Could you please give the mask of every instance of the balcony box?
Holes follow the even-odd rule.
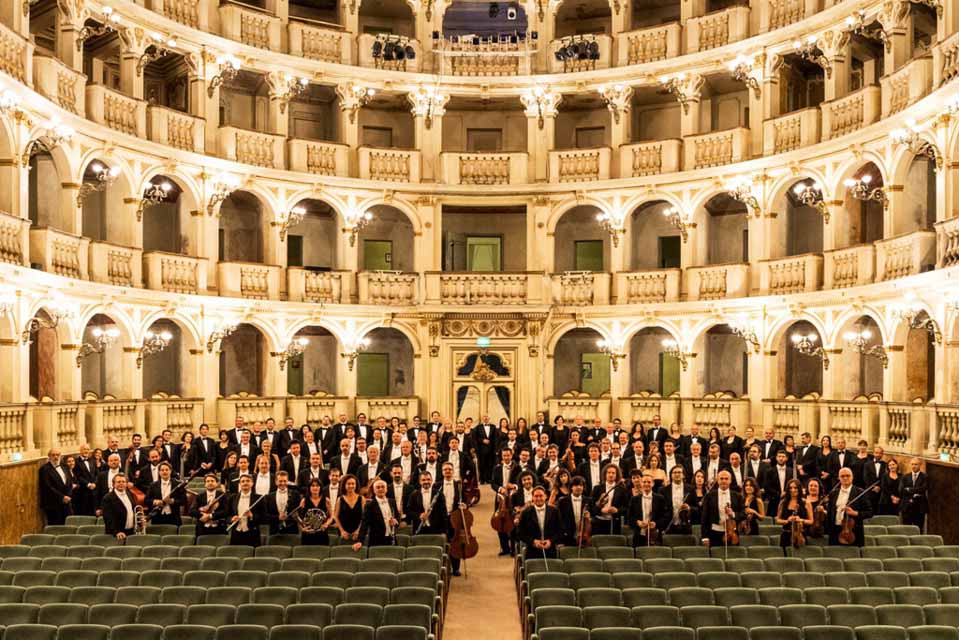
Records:
[[[89,265],[90,279],[96,282],[102,282],[124,287],[142,287],[142,251],[136,248],[132,248],[104,242],[93,241],[89,246]]]
[[[930,268],[935,264],[936,256],[936,233],[932,231],[918,231],[876,242],[876,272],[878,282],[917,274]]]
[[[419,275],[415,273],[405,273],[397,271],[365,271],[357,274],[358,292],[359,303],[383,306],[404,306],[416,304],[420,300],[419,285]]]
[[[308,59],[347,65],[352,64],[351,57],[350,35],[340,27],[325,24],[302,18],[291,18],[288,25],[289,45],[289,54],[296,56],[301,56]]]
[[[712,300],[726,298],[744,297],[748,295],[749,279],[749,264],[731,263],[727,264],[686,268],[686,283],[687,296],[689,300]]]
[[[225,296],[274,300],[279,299],[279,281],[282,269],[278,266],[243,262],[218,262],[217,267],[218,287],[220,296]]]
[[[617,304],[632,304],[674,302],[679,300],[682,270],[677,268],[632,272],[616,272],[614,283],[614,296]]]
[[[620,67],[629,65],[649,63],[676,57],[681,54],[682,29],[678,21],[664,25],[627,32],[620,34],[616,37],[617,50],[616,63]]]
[[[420,152],[416,150],[362,147],[358,148],[360,178],[366,180],[377,180],[391,182],[403,182],[418,183],[420,179],[421,164],[420,159]]]
[[[873,282],[875,271],[875,247],[871,244],[865,244],[824,252],[824,289],[835,289],[861,285]]]
[[[914,59],[897,71],[880,79],[882,98],[882,110],[881,117],[884,118],[902,111],[925,96],[931,91],[933,84],[933,56],[928,54],[919,58]]]
[[[490,185],[525,184],[527,180],[528,153],[449,153],[441,153],[441,181],[446,184],[473,185]]]
[[[464,272],[426,272],[426,300],[428,304],[472,305],[509,305],[542,304],[546,301],[545,278],[543,273],[533,272],[498,272],[494,273]]]
[[[815,144],[819,142],[820,132],[820,112],[818,108],[812,107],[790,113],[764,122],[764,131],[763,138],[765,155],[784,153]]]
[[[589,149],[574,149],[549,152],[549,169],[550,182],[556,183],[607,180],[610,176],[610,165],[611,149],[607,147]]]
[[[160,106],[150,105],[147,109],[149,139],[154,142],[186,151],[204,154],[205,146],[205,120],[190,115],[170,108]]]
[[[228,126],[220,126],[218,133],[218,146],[221,157],[243,163],[268,168],[283,169],[286,138],[280,135],[246,130]]]
[[[620,178],[645,176],[671,173],[679,171],[682,154],[683,141],[679,139],[665,139],[660,141],[646,142],[624,145],[620,146]]]
[[[280,52],[282,20],[270,12],[248,5],[228,2],[219,6],[220,34],[223,38],[239,42],[248,46]]]
[[[936,45],[933,49],[933,86],[938,87],[959,75],[959,30],[941,42]]]
[[[86,94],[86,76],[72,69],[56,58],[35,54],[33,58],[33,75],[34,89],[39,93],[62,108],[74,114],[82,117],[86,116],[85,102]]]
[[[88,280],[89,239],[81,236],[77,236],[46,227],[34,227],[29,230],[30,246],[30,263],[39,264],[44,271],[65,277]]]
[[[287,295],[291,301],[321,303],[350,303],[352,294],[352,272],[346,271],[320,271],[305,269],[298,267],[288,267],[287,272]]]
[[[101,85],[86,85],[85,101],[86,117],[94,122],[108,127],[122,133],[141,138],[146,138],[146,102],[132,98]]]
[[[286,142],[290,169],[318,175],[349,177],[349,145],[329,142],[300,139],[291,139]]]
[[[612,55],[612,38],[604,34],[583,34],[587,41],[594,38],[599,46],[600,59],[596,60],[570,60],[565,63],[556,59],[555,52],[567,43],[560,39],[555,39],[550,43],[549,52],[547,56],[549,63],[549,72],[558,74],[609,68]]]
[[[414,39],[408,39],[403,41],[413,47],[416,55],[412,60],[408,59],[387,61],[382,58],[372,58],[372,46],[376,39],[376,34],[365,33],[358,36],[357,41],[357,48],[360,67],[375,68],[393,71],[419,72],[425,52],[420,43]]]
[[[707,14],[703,16],[689,18],[686,23],[687,45],[687,54],[719,47],[742,40],[749,36],[750,6],[734,6]]]
[[[881,111],[881,90],[879,86],[871,85],[844,97],[828,102],[824,102],[820,107],[822,114],[822,137],[824,141],[839,137],[859,130],[865,126],[874,123],[879,119]]]
[[[553,304],[565,306],[604,305],[609,304],[610,283],[611,275],[605,272],[581,272],[572,271],[551,275],[552,296]]]
[[[823,257],[818,254],[805,254],[785,258],[761,261],[760,288],[762,295],[780,295],[805,292],[818,290],[822,283],[823,269]]]
[[[692,170],[724,165],[743,161],[749,158],[750,130],[744,127],[739,127],[733,129],[685,137],[683,146],[685,154],[684,164],[685,170]]]
[[[150,251],[143,254],[144,271],[146,278],[146,286],[150,289],[177,293],[198,294],[207,294],[207,259],[157,251]]]

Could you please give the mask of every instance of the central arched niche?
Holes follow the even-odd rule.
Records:
[[[682,240],[679,230],[670,223],[664,212],[670,209],[671,205],[665,201],[659,200],[642,204],[633,211],[631,218],[629,242],[630,270],[639,271],[666,268],[680,268],[682,264]]]
[[[256,196],[246,191],[235,191],[221,204],[219,221],[220,237],[219,246],[220,260],[228,262],[241,262],[262,263],[264,254],[262,221],[262,205]]]
[[[630,394],[638,394],[646,392],[668,396],[679,391],[681,363],[676,359],[663,354],[663,341],[672,339],[672,334],[660,327],[646,327],[635,333],[629,342],[630,386]]]
[[[593,328],[575,328],[565,333],[556,344],[553,360],[554,372],[554,396],[559,397],[571,391],[575,391],[597,398],[610,392],[610,363],[608,355],[601,353],[597,343],[603,337]]]

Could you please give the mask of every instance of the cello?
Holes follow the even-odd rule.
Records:
[[[466,559],[475,557],[478,552],[478,543],[471,530],[473,522],[473,515],[461,501],[458,509],[450,515],[450,522],[455,534],[450,542],[450,556],[463,561],[464,575],[466,571]]]
[[[509,491],[505,496],[498,493],[496,495],[498,502],[496,510],[492,514],[490,522],[492,528],[499,533],[508,535],[514,528],[514,520],[511,513],[510,504],[510,497],[513,491]]]
[[[463,481],[462,486],[462,493],[463,499],[469,507],[474,506],[480,502],[480,492],[478,478],[479,466],[475,451],[472,455],[474,467],[474,472],[469,479]]]

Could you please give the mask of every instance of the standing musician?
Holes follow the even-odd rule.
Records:
[[[380,450],[378,445],[370,445],[367,449],[367,460],[358,468],[357,473],[359,483],[361,490],[365,490],[367,494],[371,493],[371,485],[377,479],[385,475],[387,469],[384,463],[380,459]]]
[[[787,483],[785,491],[779,505],[775,523],[783,525],[783,530],[780,536],[780,545],[784,551],[791,546],[797,546],[793,532],[793,525],[798,522],[801,531],[806,527],[812,526],[814,519],[813,507],[803,495],[802,483],[797,479],[791,479]]]
[[[177,486],[172,477],[172,468],[171,463],[164,461],[159,464],[159,480],[151,484],[147,492],[146,503],[150,508],[150,524],[168,524],[180,526],[181,522],[181,512],[186,503],[185,485]]]
[[[726,519],[733,518],[737,524],[745,518],[742,495],[730,490],[731,474],[726,470],[722,470],[717,475],[717,487],[704,496],[702,502],[701,525],[701,538],[704,545],[711,547],[721,547],[732,542],[727,540],[726,533]]]
[[[603,468],[600,459],[600,446],[594,443],[588,444],[587,453],[588,459],[581,464],[577,469],[576,474],[584,478],[586,485],[586,491],[595,498],[594,493],[594,489],[603,484]]]
[[[640,494],[632,497],[628,508],[627,521],[633,529],[633,547],[639,547],[660,544],[662,531],[667,527],[671,519],[671,513],[668,504],[662,495],[653,492],[653,479],[647,475],[642,477]]]
[[[228,496],[226,515],[229,522],[233,525],[230,536],[230,545],[244,545],[256,547],[260,545],[260,534],[259,525],[265,520],[263,505],[259,495],[253,492],[253,478],[248,474],[243,474],[238,478],[239,492]]]
[[[848,518],[852,518],[852,528],[855,538],[851,545],[860,547],[864,546],[864,533],[863,522],[872,516],[869,500],[865,497],[856,499],[863,493],[863,489],[853,486],[853,471],[847,467],[843,467],[838,471],[839,483],[833,490],[833,496],[829,503],[827,513],[827,529],[829,537],[829,544],[834,545],[843,544],[840,540],[840,534]]]
[[[97,516],[102,508],[102,502],[105,497],[111,490],[114,478],[123,473],[120,467],[121,460],[119,454],[111,454],[107,459],[107,466],[98,475],[96,481],[96,504]]]
[[[300,496],[296,489],[289,486],[289,475],[284,471],[278,471],[275,480],[276,489],[268,495],[265,501],[267,514],[268,514],[271,534],[295,534],[299,532],[296,520],[291,514],[298,506],[300,502]]]
[[[928,484],[926,474],[920,470],[920,462],[918,458],[911,458],[910,463],[910,472],[903,475],[900,485],[901,513],[903,524],[917,526],[922,532],[928,510],[927,488]]]
[[[547,493],[543,487],[538,486],[532,490],[532,506],[521,513],[518,529],[518,539],[525,544],[525,559],[556,558],[557,554],[556,548],[562,538],[562,529],[560,515],[558,509],[546,504]]]
[[[562,531],[562,543],[571,546],[578,546],[580,541],[581,523],[584,516],[588,521],[591,505],[589,497],[585,495],[585,480],[579,476],[575,476],[570,483],[570,494],[559,499],[557,506],[560,516]]]
[[[319,480],[310,480],[307,494],[301,500],[297,519],[301,526],[301,545],[329,545],[328,527],[333,523],[332,509],[322,493],[322,486]],[[318,526],[313,526],[318,520],[323,520]]]
[[[466,506],[462,498],[461,484],[454,479],[454,473],[452,464],[449,461],[442,464],[442,479],[439,489],[443,496],[447,514],[446,522],[447,526],[446,533],[448,540],[453,540],[455,534],[450,517],[453,511]],[[453,576],[460,576],[460,559],[450,556],[451,568],[451,572]]]
[[[448,441],[449,449],[446,454],[442,457],[442,462],[452,464],[454,479],[466,483],[471,481],[477,472],[474,468],[473,461],[469,455],[460,449],[460,438],[456,435],[452,435]]]
[[[121,473],[113,476],[113,489],[103,498],[102,507],[105,530],[106,534],[115,536],[119,540],[123,540],[134,533],[136,529],[136,521],[134,501],[132,495],[127,492],[127,477]]]
[[[51,449],[48,453],[48,462],[41,466],[39,472],[39,485],[40,505],[46,516],[46,525],[62,525],[70,512],[70,503],[72,499],[70,495],[70,485],[68,473],[61,463],[61,452],[57,449]]]
[[[373,482],[373,497],[364,510],[362,520],[356,541],[351,548],[358,551],[365,541],[368,547],[385,546],[395,544],[395,535],[397,524],[395,504],[388,498],[386,482],[380,479]]]
[[[591,498],[594,533],[612,534],[619,535],[622,531],[622,519],[626,514],[629,504],[629,493],[622,481],[621,471],[617,465],[607,464],[603,469],[602,475],[604,481],[592,489]]]
[[[398,527],[404,526],[407,521],[405,514],[405,508],[412,490],[407,484],[403,482],[403,472],[402,467],[398,464],[392,464],[390,468],[391,481],[388,483],[387,492],[388,497],[392,500],[396,508],[396,518],[398,522]]]
[[[502,448],[501,453],[501,464],[496,465],[490,476],[490,485],[497,497],[493,510],[502,504],[501,500],[508,501],[511,507],[511,492],[516,491],[517,487],[512,481],[513,466],[512,461],[512,451],[508,448]],[[511,536],[498,531],[498,537],[501,548],[499,556],[511,555],[513,551]]]
[[[197,522],[196,536],[219,534],[225,533],[225,525],[227,502],[223,492],[218,488],[218,479],[215,473],[209,473],[204,476],[204,491],[198,494],[191,510],[191,514]]]
[[[674,465],[670,471],[670,482],[659,491],[665,500],[671,517],[665,533],[688,534],[692,533],[690,510],[688,499],[692,491],[692,487],[684,483],[685,471],[681,465]]]
[[[317,480],[322,484],[326,484],[327,474],[322,465],[322,456],[318,453],[312,453],[309,458],[309,465],[301,470],[297,479],[297,484],[304,493],[312,480]],[[289,466],[287,469],[289,473]]]
[[[448,531],[448,510],[443,492],[437,487],[433,486],[432,474],[423,470],[419,475],[420,489],[411,493],[406,506],[406,514],[413,533],[444,534]]]

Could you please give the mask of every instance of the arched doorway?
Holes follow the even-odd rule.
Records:
[[[113,319],[104,314],[96,314],[88,322],[83,332],[81,345],[77,356],[81,371],[81,391],[83,397],[92,397],[96,399],[113,398],[122,398],[126,395],[127,385],[123,363],[123,348],[122,333]]]
[[[561,216],[555,227],[554,235],[553,272],[560,273],[571,271],[604,271],[608,269],[610,248],[610,235],[597,223],[596,216],[601,213],[598,207],[591,205],[580,205],[570,209]]]
[[[601,351],[597,343],[604,338],[599,332],[590,328],[575,328],[565,333],[556,344],[553,356],[554,382],[553,396],[558,398],[572,390],[596,399],[610,392],[611,369],[609,356]]]
[[[822,339],[817,329],[809,321],[801,320],[790,325],[783,334],[778,344],[778,382],[777,387],[780,391],[779,397],[788,398],[804,398],[810,395],[817,397],[822,396],[823,370],[823,354],[819,355],[815,350],[822,348]],[[808,348],[804,347],[808,343]]]
[[[224,262],[241,262],[262,263],[264,259],[264,240],[262,204],[254,194],[246,191],[235,191],[224,200],[220,208],[219,227],[219,261]]]
[[[667,201],[658,200],[644,203],[635,209],[630,217],[629,262],[631,272],[667,268],[682,268],[682,238],[678,229],[670,223],[665,212],[672,207]]]
[[[219,391],[221,396],[227,397],[242,393],[262,395],[264,387],[266,368],[270,360],[268,341],[261,331],[255,326],[243,323],[221,341],[219,359]]]
[[[652,393],[667,397],[679,392],[681,365],[680,361],[664,353],[665,343],[673,339],[672,334],[660,327],[646,327],[635,333],[629,343],[630,381],[630,394]]]
[[[308,341],[301,355],[290,360],[287,366],[287,391],[289,395],[296,396],[316,395],[320,393],[335,396],[337,392],[337,371],[339,348],[337,339],[327,328],[317,325],[310,325],[298,330],[293,339],[296,340],[304,338]]]

